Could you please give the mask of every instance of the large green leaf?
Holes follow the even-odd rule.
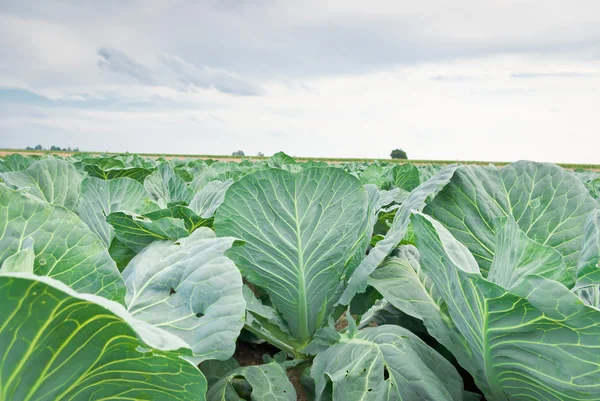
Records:
[[[126,302],[128,311],[137,318],[152,324],[182,338],[194,352],[194,361],[198,363],[207,359],[228,359],[235,351],[235,342],[244,324],[245,304],[242,292],[242,279],[239,271],[230,259],[224,256],[224,252],[232,246],[233,238],[217,238],[209,228],[200,228],[189,236],[174,243],[170,241],[158,241],[150,245],[135,257],[127,266],[123,273],[127,288]]]
[[[143,165],[141,164],[137,165],[133,164],[126,165],[119,157],[102,157],[98,158],[86,158],[79,164],[82,164],[82,169],[91,176],[106,180],[116,179],[117,178],[131,178],[143,184],[145,178],[153,172],[153,168],[147,164]]]
[[[16,172],[0,173],[0,177],[8,185],[25,191],[39,199],[67,209],[72,210],[76,207],[78,201],[81,188],[81,182],[83,178],[72,165],[65,161],[57,159],[44,159],[34,163],[25,170]]]
[[[410,192],[411,191],[420,185],[420,173],[418,169],[415,165],[411,164],[402,164],[394,167],[391,171],[392,179],[392,183],[394,187],[402,189]]]
[[[359,177],[360,181],[364,184],[371,184],[375,185],[379,188],[384,188],[389,187],[389,181],[388,176],[389,168],[376,164],[370,164],[365,170],[360,173]]]
[[[589,191],[591,196],[599,203],[600,203],[600,178],[598,178],[585,185]]]
[[[303,346],[298,340],[291,336],[289,329],[286,323],[275,309],[262,303],[254,294],[248,286],[244,285],[243,290],[243,294],[246,305],[246,316],[244,328],[261,339],[292,355],[296,355]]]
[[[581,255],[577,269],[577,281],[574,289],[586,303],[593,306],[600,307],[600,208],[590,213],[584,228],[584,232]]]
[[[3,263],[0,266],[0,273],[33,273],[35,261],[35,254],[33,250],[33,238],[29,237],[24,240],[20,251],[5,259]]]
[[[205,400],[206,381],[198,369],[179,355],[190,353],[179,338],[131,317],[121,305],[98,296],[78,294],[63,284],[53,279],[26,274],[0,274],[0,370],[0,399],[26,401],[77,401],[118,399],[155,400]]]
[[[551,246],[563,255],[566,264],[574,277],[581,246],[581,238],[587,214],[597,206],[582,183],[570,173],[553,164],[520,161],[499,169],[495,167],[463,166],[458,169],[450,182],[427,206],[424,211],[445,225],[460,242],[466,245],[475,257],[485,277],[489,269],[496,250],[494,224],[496,218],[508,215],[513,216],[519,227],[530,238],[541,244]]]
[[[310,168],[294,174],[283,170],[272,169],[255,172],[244,177],[230,187],[215,217],[215,230],[219,236],[230,236],[244,240],[247,244],[233,249],[228,253],[248,280],[266,290],[276,308],[288,323],[293,336],[307,341],[329,314],[338,292],[340,282],[347,271],[351,271],[365,251],[367,222],[367,197],[364,189],[357,179],[337,168]]]
[[[195,193],[199,192],[203,188],[209,183],[213,181],[220,181],[224,182],[230,179],[236,181],[244,175],[253,171],[264,169],[266,167],[264,166],[259,167],[253,164],[254,167],[242,169],[240,165],[236,163],[226,163],[218,162],[209,166],[197,173],[193,181],[189,184],[189,188]]]
[[[93,165],[98,167],[103,170],[106,170],[118,168],[125,168],[126,166],[124,162],[117,157],[113,157],[106,155],[107,156],[94,157],[84,156],[81,162],[77,163],[85,166],[86,165]]]
[[[208,218],[212,217],[219,206],[223,203],[227,189],[235,182],[231,179],[224,181],[211,181],[198,192],[194,196],[190,202],[189,208],[202,218]]]
[[[377,186],[373,184],[366,184],[364,187],[368,197],[368,220],[367,233],[366,237],[370,239],[373,235],[373,231],[378,220],[379,213],[382,211],[383,207],[389,204],[393,201],[393,197],[397,192],[397,190],[391,191],[379,190]]]
[[[406,235],[409,226],[411,214],[413,210],[423,210],[429,197],[433,196],[447,184],[453,175],[457,167],[453,166],[449,166],[439,172],[432,178],[413,190],[396,213],[391,227],[383,240],[379,241],[364,259],[353,273],[343,294],[339,301],[342,305],[348,305],[356,294],[366,291],[368,277],[400,243]]]
[[[496,253],[491,265],[487,279],[509,290],[516,288],[529,276],[537,275],[557,281],[570,286],[572,282],[561,254],[553,248],[542,245],[531,239],[520,229],[512,216],[498,218],[494,223],[496,234],[495,242],[496,248]]]
[[[423,321],[429,333],[442,344],[459,343],[461,338],[454,331],[452,321],[445,315],[446,307],[444,301],[436,289],[433,281],[425,274],[420,265],[418,251],[411,245],[402,246],[395,252],[397,255],[387,258],[381,266],[371,274],[368,283],[373,287],[394,307],[412,317]],[[421,331],[419,325],[409,319],[405,319],[406,324],[400,324],[416,333]],[[455,357],[459,352],[462,358],[469,358],[469,352],[459,347],[454,350]]]
[[[364,314],[362,315],[359,327],[361,329],[368,327],[387,325],[393,325],[400,326],[408,330],[417,335],[421,338],[428,334],[427,330],[422,321],[405,313],[386,300],[384,299],[380,299]]]
[[[409,316],[391,304],[391,303],[384,299],[379,299],[361,316],[358,328],[361,329],[368,327],[372,327],[384,325],[386,324],[402,326],[401,322],[405,316]]]
[[[212,215],[206,218],[201,217],[188,207],[181,205],[175,205],[167,208],[153,211],[144,215],[144,217],[153,221],[165,218],[181,219],[188,232],[191,233],[199,227],[212,227],[213,223]]]
[[[189,232],[186,227],[183,219],[170,217],[161,217],[155,220],[148,217],[129,212],[114,212],[107,216],[107,221],[114,229],[116,238],[123,244],[127,246],[137,253],[153,242],[159,240],[175,240],[188,236]]]
[[[368,400],[378,401],[389,400],[445,400],[462,401],[463,385],[460,376],[450,363],[411,332],[398,326],[384,325],[379,327],[362,329],[354,338],[343,335],[337,344],[316,355],[310,375],[316,380],[316,401],[335,400],[351,401]],[[323,397],[330,392],[331,396]]]
[[[161,159],[157,159],[145,157],[133,154],[126,153],[115,156],[110,158],[121,162],[127,167],[139,167],[149,169],[153,169],[159,164]],[[198,163],[202,163],[202,161],[197,159],[193,159]]]
[[[238,394],[235,389],[239,384],[234,382],[241,380],[246,383],[250,394],[249,401],[297,401],[296,394],[294,387],[287,378],[285,369],[279,364],[275,362],[262,365],[241,367],[230,372],[223,378],[211,387],[207,395],[207,401],[243,401],[248,398],[241,398]]]
[[[174,168],[175,173],[182,179],[187,183],[191,182],[194,178],[194,176],[189,170],[186,166],[179,165]]]
[[[106,217],[113,212],[123,211],[127,211],[140,214],[151,210],[157,208],[150,203],[148,194],[141,183],[129,178],[120,178],[109,180],[104,180],[90,176],[83,181],[81,191],[81,197],[77,209],[77,213],[81,218],[90,228],[95,233],[100,237],[107,247],[109,247],[114,236],[114,230],[106,220]]]
[[[420,270],[418,251],[411,245],[404,245],[399,248],[402,256],[388,257],[381,266],[372,273],[367,283],[376,289],[385,299],[404,312],[422,320],[428,316],[436,315],[441,306],[439,297],[436,293],[432,281]]]
[[[145,178],[144,182],[144,186],[150,195],[151,199],[158,203],[162,208],[166,208],[171,203],[184,202],[188,204],[192,197],[192,193],[183,179],[177,175],[171,166],[166,163],[161,163],[157,170]]]
[[[201,363],[199,367],[205,377],[206,378],[209,390],[216,383],[224,377],[231,371],[240,367],[239,363],[236,359],[232,357],[224,361],[214,360],[208,360]]]
[[[420,175],[420,182],[424,182],[432,177],[440,170],[444,167],[443,165],[433,164],[429,164],[425,165],[421,165],[417,167],[419,171]]]
[[[19,154],[11,154],[4,157],[0,158],[0,173],[11,172],[22,171],[26,169],[37,160],[40,158],[32,155],[25,157]]]
[[[600,172],[596,171],[575,170],[573,173],[576,176],[582,181],[588,190],[591,196],[598,202],[600,202]]]
[[[0,258],[0,263],[12,255],[21,251],[26,240],[31,237],[34,243],[35,262],[34,271],[37,275],[53,277],[80,292],[96,294],[120,302],[124,300],[125,286],[116,266],[102,242],[77,215],[63,208],[40,201],[0,184]]]
[[[119,270],[122,271],[128,264],[137,254],[136,252],[120,241],[116,237],[112,241],[108,250],[111,257],[115,262]]]
[[[456,240],[444,226],[428,216],[420,214],[413,217],[413,223],[420,253],[422,269],[432,281],[445,307],[439,309],[442,318],[450,322],[451,335],[442,336],[423,319],[431,334],[456,356],[462,367],[469,371],[488,400],[585,400],[600,399],[600,352],[598,348],[600,333],[600,310],[584,305],[579,298],[560,283],[536,274],[522,276],[509,290],[483,277],[475,260],[466,247]],[[507,263],[503,268],[516,274],[521,268],[534,273],[520,258],[507,259],[499,257]],[[515,249],[526,249],[529,244],[520,244]],[[505,226],[499,225],[499,230],[510,230]],[[545,269],[541,263],[538,269]],[[507,281],[494,275],[500,281]]]
[[[281,151],[274,154],[269,158],[267,162],[269,167],[283,169],[287,165],[295,165],[297,164],[294,158]]]
[[[153,170],[148,169],[144,168],[135,167],[127,168],[112,168],[107,170],[103,170],[97,166],[93,165],[87,165],[83,168],[90,176],[100,178],[105,180],[109,180],[119,178],[130,178],[135,180],[141,183],[143,183],[146,177],[152,174]]]

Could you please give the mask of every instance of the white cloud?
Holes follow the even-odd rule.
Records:
[[[527,159],[573,162],[598,162],[600,120],[594,107],[600,87],[600,6],[595,0],[533,0],[487,1],[475,0],[414,2],[379,0],[366,4],[357,0],[309,0],[302,2],[266,0],[239,1],[141,0],[94,2],[6,0],[0,5],[0,147],[22,147],[38,143],[102,150],[163,152],[229,153],[240,148],[250,154],[282,150],[295,155],[353,157],[387,157],[392,148],[404,147],[412,158],[508,160]],[[1,87],[22,88],[24,93],[2,91]]]
[[[25,18],[8,14],[0,14],[0,54],[4,62],[10,64],[14,67],[18,66],[27,70],[35,69],[36,65],[41,66],[48,72],[54,72],[63,69],[83,68],[94,62],[85,57],[88,50],[93,49],[93,45],[78,37],[77,32],[64,25],[42,20]],[[44,72],[36,70],[40,73]]]
[[[120,50],[102,47],[98,49],[97,54],[102,59],[98,61],[98,66],[105,70],[131,77],[143,84],[152,86],[157,85],[157,79],[149,68],[133,59]]]
[[[264,90],[260,84],[234,73],[222,69],[218,69],[205,66],[201,67],[197,67],[177,57],[166,54],[159,54],[158,57],[161,62],[177,75],[179,81],[186,89],[202,88],[209,89],[213,88],[221,92],[237,95],[257,96],[264,94]]]

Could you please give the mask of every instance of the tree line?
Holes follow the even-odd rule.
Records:
[[[391,152],[390,157],[393,159],[408,159],[407,154],[403,149],[395,149]],[[245,153],[241,150],[237,150],[239,151],[232,152],[232,156],[245,156]],[[257,156],[264,156],[263,152],[258,152]]]
[[[52,145],[49,149],[44,148],[43,146],[38,144],[35,147],[27,146],[25,150],[40,150],[61,151],[78,152],[80,151],[78,147],[72,148],[71,147],[61,148],[62,147]]]

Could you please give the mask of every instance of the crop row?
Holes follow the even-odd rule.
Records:
[[[298,399],[355,401],[362,400],[600,400],[600,172],[568,171],[554,164],[522,161],[503,166],[412,164],[352,162],[332,165],[317,161],[299,162],[280,152],[267,160],[234,162],[193,159],[153,159],[135,155],[9,156],[0,159],[0,400],[258,400],[293,401]],[[264,364],[243,366],[233,357],[237,343],[253,348],[263,343],[278,351],[264,355]]]

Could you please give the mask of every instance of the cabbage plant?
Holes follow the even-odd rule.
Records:
[[[310,401],[407,400],[600,400],[600,264],[600,207],[597,202],[598,172],[578,171],[571,173],[555,165],[522,161],[503,167],[412,165],[381,161],[332,164],[314,161],[301,163],[280,151],[267,160],[234,162],[211,160],[77,154],[70,158],[9,156],[0,159],[0,400],[82,400],[127,399],[225,401],[257,400],[296,401],[300,384]],[[261,363],[244,355],[255,344],[266,352]]]
[[[249,286],[245,288],[247,311],[245,328],[260,339],[268,342],[291,355],[302,366],[312,366],[310,372],[314,382],[316,400],[345,399],[399,400],[404,399],[460,400],[463,396],[462,381],[452,364],[403,327],[387,325],[359,330],[348,314],[349,329],[339,332],[331,324],[345,308],[339,302],[357,268],[362,272],[366,267],[362,265],[380,204],[381,195],[375,186],[364,187],[358,179],[338,168],[308,168],[295,173],[282,169],[262,170],[245,176],[231,186],[215,217],[216,235],[233,237],[244,241],[243,246],[235,246],[226,253],[236,264],[256,292],[263,292],[267,295],[259,300]],[[386,253],[379,251],[377,260],[382,260]],[[420,200],[426,197],[421,190]],[[400,241],[402,234],[392,241]]]
[[[70,164],[59,160],[42,160],[9,177],[10,187],[0,182],[0,321],[0,400],[85,400],[114,399],[204,400],[208,385],[197,364],[208,359],[227,359],[234,353],[236,339],[244,322],[245,308],[240,271],[223,253],[233,244],[234,238],[217,238],[209,227],[196,227],[185,232],[185,238],[169,239],[156,238],[132,256],[121,274],[107,247],[114,239],[115,232],[107,222],[107,211],[130,207],[153,207],[151,197],[139,183],[129,178],[106,180],[86,177],[78,208],[71,203],[72,186],[79,186],[81,182],[56,173],[58,166],[71,174],[78,174]],[[198,193],[191,206],[209,220],[219,200],[218,193]],[[38,188],[30,186],[33,179],[45,184]]]
[[[393,257],[373,274],[370,283],[393,305],[404,312],[423,321],[430,334],[448,349],[471,375],[488,400],[587,400],[600,398],[598,339],[600,335],[600,312],[597,308],[598,277],[600,254],[598,206],[581,182],[570,173],[554,165],[519,161],[502,169],[491,167],[460,167],[447,185],[425,208],[423,213],[415,212],[412,220],[418,251],[417,257]]]

